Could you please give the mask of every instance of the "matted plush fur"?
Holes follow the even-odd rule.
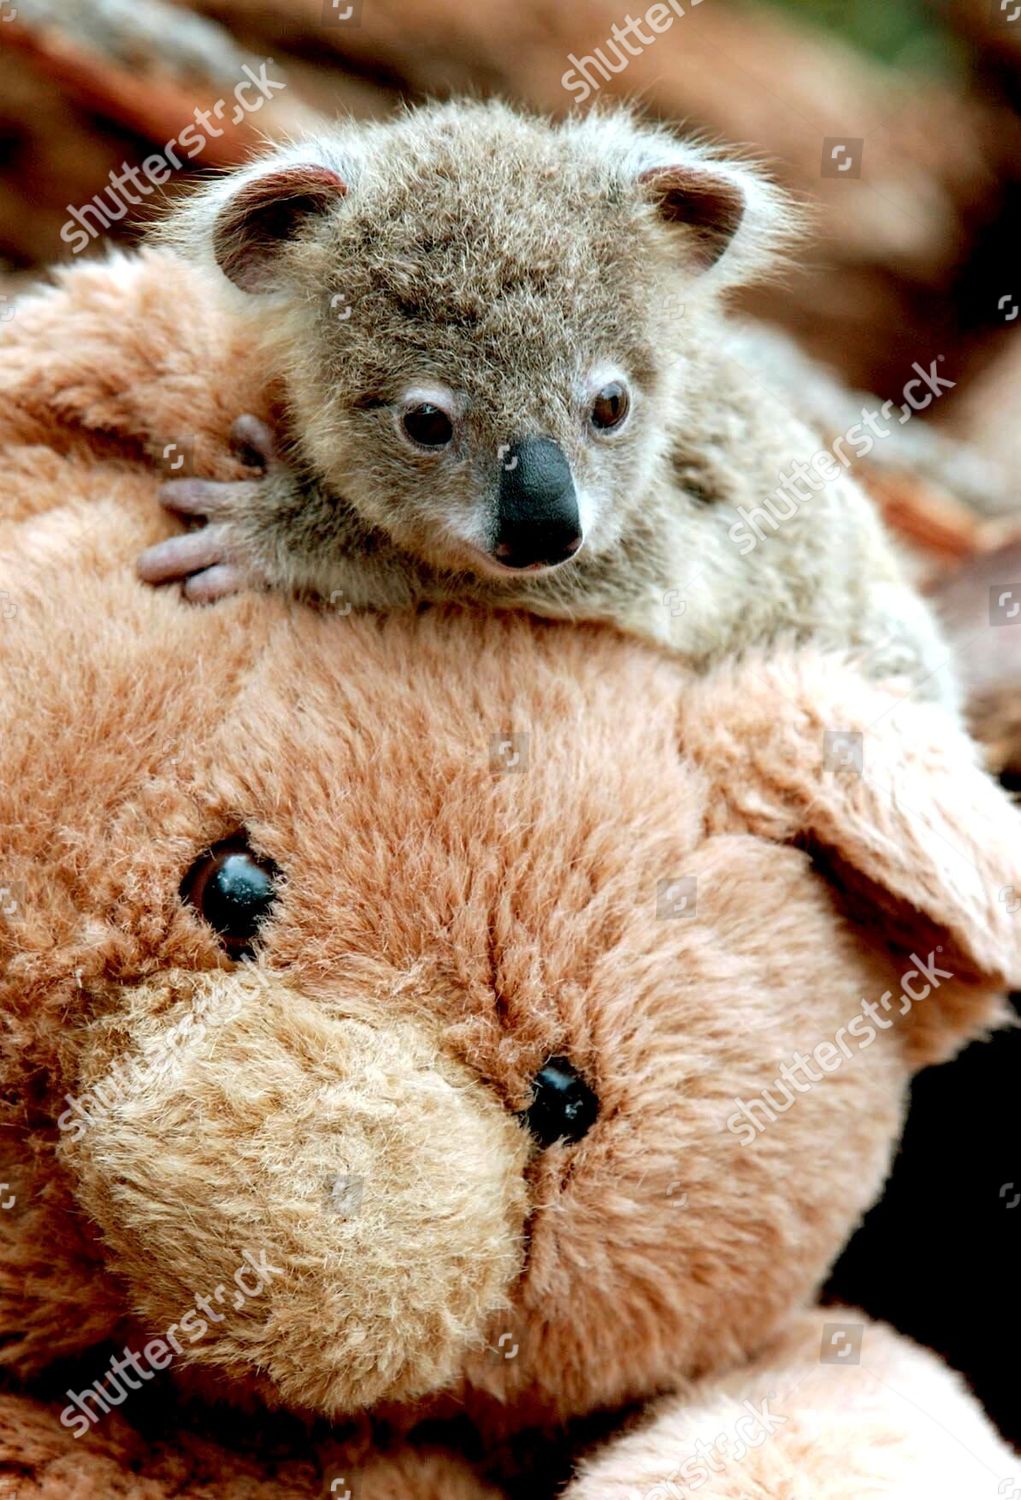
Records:
[[[825,1322],[864,1318],[810,1309],[828,1267],[884,1182],[912,1071],[998,1022],[1002,986],[1021,980],[1021,941],[1004,889],[1021,883],[1019,818],[942,711],[862,680],[838,659],[795,651],[729,664],[705,678],[610,630],[450,612],[347,617],[249,595],[203,610],[135,580],[137,548],[161,534],[154,455],[185,435],[210,472],[231,473],[223,448],[234,410],[265,402],[217,324],[188,319],[186,288],[141,261],[72,271],[55,293],[23,304],[0,345],[2,836],[3,1173],[15,1201],[0,1214],[0,1470],[26,1498],[256,1500],[350,1492],[359,1500],[487,1500],[512,1493],[511,1463],[568,1418],[630,1419],[632,1430],[584,1457],[559,1436],[571,1500],[670,1500],[688,1484],[716,1500],[980,1494],[1010,1472],[1011,1457],[951,1372],[889,1331],[866,1325],[860,1367],[820,1365]],[[234,963],[179,890],[208,844],[240,830],[281,871],[277,900],[252,960]],[[548,1058],[568,1057],[599,1096],[598,1118],[582,1141],[538,1149],[518,1119]],[[138,1351],[173,1330],[182,1348],[165,1373],[75,1438],[73,1402],[125,1347]],[[785,1061],[829,1044],[829,1065],[747,1140]],[[231,1281],[246,1254],[274,1269],[192,1339],[184,1312]],[[723,1441],[749,1400],[776,1428],[741,1456]],[[861,734],[864,775],[824,765],[825,733]],[[895,998],[866,1046],[848,1024],[887,992]],[[262,1414],[246,1439],[214,1398]],[[334,1426],[289,1427],[280,1412]],[[516,1492],[551,1495],[552,1477]],[[964,1444],[934,1447],[937,1428]]]

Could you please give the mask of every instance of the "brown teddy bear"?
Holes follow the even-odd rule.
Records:
[[[858,1313],[812,1306],[828,1267],[883,1183],[913,1072],[998,1023],[1003,985],[1021,980],[1019,818],[946,716],[809,652],[746,660],[704,677],[610,630],[450,612],[376,619],[247,595],[204,611],[137,582],[131,560],[161,532],[152,455],[166,448],[226,476],[233,461],[218,455],[235,410],[253,405],[224,329],[188,320],[187,285],[155,257],[80,269],[19,309],[0,346],[5,521],[0,536],[2,1170],[0,1197],[0,1496],[70,1500],[488,1500],[511,1496],[581,1500],[821,1500],[1009,1494],[1014,1459],[958,1380],[933,1357]]]

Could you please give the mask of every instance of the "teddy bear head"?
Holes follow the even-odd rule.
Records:
[[[997,1021],[1000,990],[1021,968],[1010,884],[1021,848],[1016,814],[946,717],[807,653],[752,659],[698,680],[680,664],[606,630],[452,612],[377,620],[246,597],[204,611],[135,583],[128,563],[152,524],[113,500],[36,517],[4,576],[2,870],[4,1173],[17,1200],[0,1218],[0,1284],[17,1311],[2,1359],[25,1372],[115,1336],[244,1393],[329,1416],[445,1401],[505,1411],[509,1422],[568,1416],[642,1397],[751,1353],[813,1292],[885,1176],[911,1073]]]

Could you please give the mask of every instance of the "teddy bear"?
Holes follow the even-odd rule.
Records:
[[[815,1305],[829,1266],[885,1181],[912,1076],[1003,1020],[1002,990],[1021,981],[1019,817],[961,730],[902,684],[869,682],[839,658],[793,647],[721,665],[706,675],[607,628],[444,610],[381,617],[246,594],[203,609],[137,581],[132,560],[168,526],[155,503],[161,459],[231,476],[230,418],[273,399],[234,361],[228,330],[188,318],[186,288],[156,256],[83,265],[20,305],[0,344],[2,780],[0,784],[0,1119],[0,1496],[28,1500],[533,1500],[847,1500],[1011,1494],[1021,1469],[958,1378],[932,1355],[854,1310]]]

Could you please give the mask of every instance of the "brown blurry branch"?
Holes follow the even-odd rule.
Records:
[[[191,116],[196,103],[213,102],[202,97],[213,90],[230,91],[258,59],[242,50],[226,30],[195,15],[185,14],[163,0],[135,0],[131,7],[100,0],[17,0],[12,19],[5,23],[1,40],[70,101],[117,126],[157,143],[173,138]],[[253,116],[237,122],[224,118],[222,137],[210,137],[204,159],[207,166],[235,163],[260,137]],[[310,114],[295,98],[267,99],[262,130],[271,133],[300,128]]]
[[[109,175],[127,163],[135,164],[174,141],[199,109],[212,109],[220,98],[229,101],[247,66],[257,70],[264,56],[248,50],[219,25],[154,0],[6,0],[0,37],[0,257],[18,264],[46,263],[67,253],[58,235],[71,207],[85,203],[108,185]],[[288,89],[267,99],[258,111],[233,119],[234,109],[226,110],[189,170],[228,166],[243,159],[266,137],[300,131],[320,119],[314,102],[288,78]],[[365,91],[357,84],[352,95],[360,100]],[[167,192],[180,186],[176,177]]]

